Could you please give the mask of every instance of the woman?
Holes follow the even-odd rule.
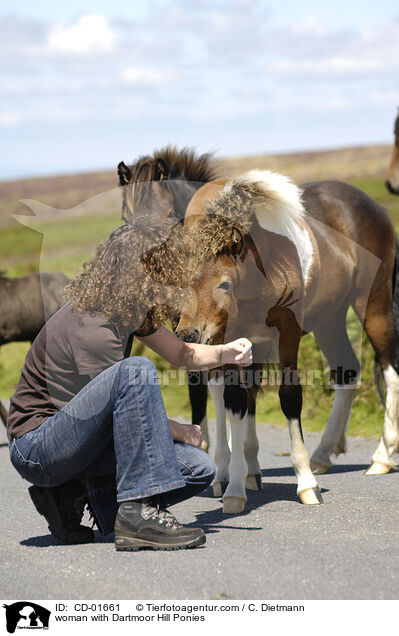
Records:
[[[183,425],[167,419],[154,365],[145,357],[129,357],[133,335],[176,367],[190,369],[209,369],[229,362],[246,366],[252,363],[251,343],[244,338],[228,344],[212,346],[182,342],[162,325],[188,298],[189,291],[184,285],[187,275],[181,228],[170,221],[138,218],[114,230],[67,288],[69,300],[45,325],[28,352],[19,383],[11,401],[8,423],[11,461],[21,476],[33,484],[28,491],[39,513],[45,516],[52,534],[65,543],[88,543],[94,539],[93,529],[79,525],[87,502],[101,533],[106,534],[114,529],[116,550],[137,550],[144,547],[156,549],[179,549],[205,544],[205,535],[201,529],[183,527],[166,508],[203,491],[214,477],[214,465],[209,456],[198,448],[201,442],[200,427]]]

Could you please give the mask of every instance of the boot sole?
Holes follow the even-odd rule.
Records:
[[[198,547],[206,543],[206,536],[202,535],[192,540],[192,541],[180,544],[167,544],[157,543],[140,539],[136,539],[128,537],[120,537],[115,540],[115,549],[118,551],[138,551],[142,549],[162,550],[173,551],[182,549]],[[117,545],[116,541],[120,542]]]
[[[34,487],[30,487],[28,490],[32,501],[38,513],[43,516],[47,520],[45,512],[46,512],[46,507],[41,500],[40,496],[37,491]],[[48,524],[48,528],[51,534],[61,542],[70,545],[74,545],[86,543],[90,543],[94,542],[94,531],[92,538],[88,538],[84,540],[71,540],[64,536],[61,536],[55,532],[53,528]]]

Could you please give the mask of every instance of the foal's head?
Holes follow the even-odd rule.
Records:
[[[386,178],[386,186],[389,191],[393,194],[399,194],[399,113],[395,121],[394,129],[395,141],[393,149],[390,163],[387,171]]]
[[[154,151],[153,155],[142,156],[136,162],[129,166],[120,161],[118,167],[119,184],[123,187],[122,218],[126,222],[129,218],[144,215],[154,215],[158,217],[173,217],[182,222],[188,204],[195,191],[214,177],[214,171],[211,161],[211,154],[197,155],[191,148],[184,148],[180,151],[175,148],[168,146],[159,150]]]
[[[193,198],[187,211],[185,223],[187,227],[190,259],[189,276],[196,295],[196,303],[187,303],[182,309],[177,334],[186,341],[216,344],[242,336],[249,338],[263,349],[276,341],[277,334],[283,323],[301,317],[304,281],[297,249],[292,239],[284,235],[287,225],[295,232],[295,220],[301,218],[301,206],[298,192],[293,185],[274,174],[254,172],[226,183],[210,183],[203,187]]]

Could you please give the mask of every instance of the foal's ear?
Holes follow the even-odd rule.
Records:
[[[120,185],[123,186],[129,183],[131,179],[132,175],[131,170],[127,167],[123,161],[118,164],[117,171],[118,172]]]
[[[162,159],[158,158],[155,163],[153,169],[152,181],[153,180],[162,180],[166,178],[167,178],[169,171],[167,163]]]
[[[237,226],[233,226],[231,233],[231,252],[234,257],[238,256],[242,253],[244,246],[244,237],[242,232]]]

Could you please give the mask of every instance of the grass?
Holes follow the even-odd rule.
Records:
[[[119,212],[109,212],[99,216],[87,215],[55,221],[47,221],[40,224],[35,231],[16,224],[4,227],[0,234],[0,270],[7,270],[7,275],[18,276],[38,270],[61,270],[72,277],[89,257],[94,247],[121,223]],[[314,431],[323,430],[327,421],[333,398],[332,390],[325,388],[323,362],[312,335],[302,338],[299,365],[302,370],[311,369],[319,372],[320,378],[312,385],[303,384],[304,397],[303,420],[305,430]],[[380,435],[383,419],[383,411],[374,385],[373,372],[373,352],[364,335],[362,341],[362,381],[355,397],[348,434],[375,437]],[[171,379],[171,366],[149,350],[139,351],[153,360],[160,373],[161,387],[167,411],[170,416],[189,418],[191,413],[184,373]],[[14,392],[28,347],[28,343],[11,343],[2,347],[0,351],[0,398],[7,398]],[[356,178],[350,180],[353,184],[366,192],[386,208],[395,225],[399,228],[399,197],[394,197],[387,192],[381,177]],[[280,409],[276,386],[265,388],[262,398],[257,401],[257,420],[277,424],[285,424],[285,419]],[[348,321],[350,331],[355,328],[356,319],[350,314]],[[213,402],[209,399],[208,417],[214,417]],[[138,352],[136,343],[133,353]]]

